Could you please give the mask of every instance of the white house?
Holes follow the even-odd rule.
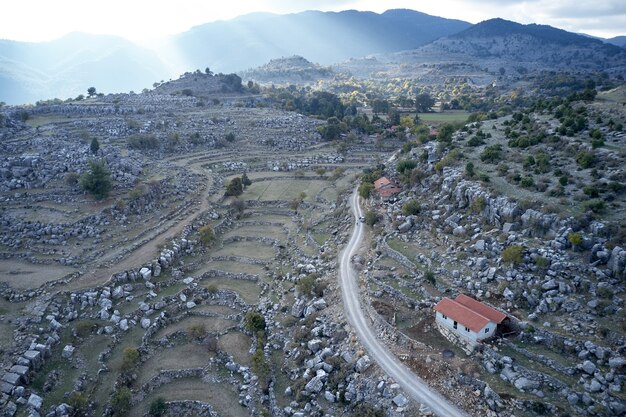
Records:
[[[461,294],[453,300],[449,298],[445,297],[435,306],[436,316],[436,322],[441,326],[451,331],[458,336],[471,345],[475,345],[479,342],[493,336],[497,328],[507,317],[505,314],[474,299],[465,295]]]

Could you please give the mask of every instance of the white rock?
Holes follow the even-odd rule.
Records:
[[[70,345],[67,345],[63,348],[62,353],[62,357],[66,359],[68,359],[72,357],[75,349],[74,346]]]

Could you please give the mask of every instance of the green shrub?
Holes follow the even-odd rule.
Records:
[[[374,185],[371,183],[367,182],[363,182],[359,185],[358,190],[358,192],[360,196],[364,199],[368,199],[371,195],[371,194],[374,189]]]
[[[597,214],[604,212],[606,205],[604,201],[600,200],[593,200],[586,202],[583,206],[584,210],[589,210]]]
[[[413,169],[417,166],[417,162],[413,160],[402,160],[397,163],[396,168],[398,172],[402,174],[406,171],[409,171]]]
[[[152,417],[158,417],[164,414],[165,411],[167,407],[165,400],[161,397],[157,398],[151,402],[149,410],[149,415]]]
[[[581,245],[583,240],[581,234],[579,233],[569,233],[567,237],[568,242],[572,245],[572,246],[577,247]]]
[[[199,231],[199,238],[203,245],[208,246],[210,246],[215,240],[215,234],[213,229],[211,225],[206,225],[202,227],[201,227]]]
[[[543,268],[548,267],[550,263],[548,259],[542,256],[537,256],[535,259],[535,265],[538,267]]]
[[[136,134],[128,137],[127,142],[129,148],[137,150],[152,150],[157,149],[159,145],[159,141],[154,135],[142,134]]]
[[[430,270],[426,270],[424,274],[424,279],[432,285],[435,285],[436,279],[434,272]]]
[[[87,320],[81,320],[76,323],[75,329],[76,335],[82,338],[84,338],[90,334],[94,328],[95,324],[91,321]]]
[[[606,287],[598,287],[595,292],[598,297],[605,299],[612,299],[614,294],[614,292],[610,289]]]
[[[584,169],[591,168],[595,163],[595,155],[593,152],[583,151],[579,152],[576,156],[576,161],[580,167]]]
[[[501,160],[502,156],[502,148],[500,144],[497,144],[486,147],[480,155],[481,161],[491,163],[495,163]]]
[[[402,213],[407,216],[410,215],[417,215],[421,211],[421,207],[417,200],[410,200],[403,204],[402,209]]]
[[[379,220],[378,216],[376,212],[372,210],[368,210],[365,214],[365,223],[370,227],[377,223]]]
[[[121,386],[114,395],[112,401],[112,406],[113,412],[115,416],[126,416],[130,410],[131,406],[131,392],[129,388],[125,386]]]
[[[473,213],[478,214],[482,213],[486,206],[486,201],[484,197],[480,196],[472,201],[470,208]]]
[[[247,330],[255,333],[261,331],[265,331],[266,324],[263,316],[257,312],[251,311],[246,314],[244,320],[244,325]]]
[[[565,186],[568,185],[569,181],[568,177],[565,175],[563,175],[559,177],[559,183],[561,186]]]
[[[534,178],[531,176],[525,176],[527,177],[523,177],[520,181],[520,186],[524,187],[525,188],[530,188],[534,186],[535,185]]]
[[[139,351],[135,348],[128,347],[124,349],[122,358],[121,369],[123,372],[127,372],[135,366],[139,360]]]
[[[518,265],[521,263],[524,250],[523,246],[517,245],[511,245],[503,250],[502,255],[502,260],[507,263],[513,265]]]

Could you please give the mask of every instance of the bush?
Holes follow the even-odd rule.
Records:
[[[417,200],[411,200],[403,204],[402,209],[402,213],[407,216],[410,215],[417,215],[421,211],[421,207]]]
[[[139,351],[135,348],[131,348],[129,347],[124,349],[123,354],[121,366],[121,371],[126,372],[133,368],[139,360]]]
[[[76,323],[75,329],[76,335],[82,338],[84,338],[89,335],[92,331],[94,327],[94,323],[88,320],[81,320]]]
[[[315,274],[310,274],[305,277],[301,278],[296,285],[298,292],[305,295],[312,295],[314,289],[316,278],[317,278]]]
[[[480,214],[485,209],[486,205],[486,201],[484,197],[480,196],[473,201],[472,202],[470,206],[471,211],[476,214]]]
[[[368,210],[365,214],[365,223],[370,227],[377,223],[379,219],[376,212],[372,210]]]
[[[512,265],[519,265],[521,262],[524,249],[521,245],[512,245],[503,250],[502,255],[502,259],[503,261]]]
[[[137,134],[128,137],[127,142],[129,148],[137,150],[152,150],[157,149],[159,145],[159,141],[154,135],[142,134]]]
[[[525,176],[527,177],[523,177],[520,181],[520,186],[524,187],[525,188],[530,188],[534,186],[535,184],[534,180],[532,176]]]
[[[413,169],[417,166],[417,162],[413,160],[402,160],[397,163],[396,168],[398,172],[402,174],[406,171],[409,171]]]
[[[208,293],[211,294],[215,294],[219,291],[218,287],[214,284],[209,284],[206,288]]]
[[[165,401],[162,397],[158,397],[158,398],[152,401],[150,405],[149,411],[149,415],[152,417],[158,417],[162,415],[165,411],[167,407]]]
[[[251,358],[253,372],[258,376],[260,382],[263,389],[266,389],[269,381],[270,367],[265,357],[264,352],[262,348],[258,348]]]
[[[589,210],[597,214],[604,212],[605,208],[605,202],[601,200],[591,200],[593,201],[586,202],[583,206],[583,207],[586,211]]]
[[[189,326],[187,330],[188,335],[191,339],[195,339],[199,340],[202,339],[207,336],[207,332],[206,328],[204,324],[196,324]]]
[[[74,408],[73,415],[78,416],[87,415],[87,413],[89,402],[87,396],[81,393],[77,392],[73,392],[68,399],[68,405]]]
[[[544,268],[549,266],[550,265],[550,261],[545,257],[541,256],[537,256],[535,259],[535,265],[540,268]]]
[[[567,237],[568,242],[572,245],[572,246],[577,247],[581,245],[583,240],[581,234],[579,233],[569,233]]]
[[[234,133],[232,132],[230,132],[225,135],[225,140],[229,142],[234,142],[236,138]]]
[[[592,152],[585,151],[578,153],[576,156],[576,161],[580,167],[584,169],[591,168],[595,163],[595,154]]]
[[[199,231],[199,238],[203,245],[208,246],[210,246],[215,240],[215,234],[213,229],[211,225],[206,225],[202,227],[201,227]]]
[[[261,331],[265,331],[266,324],[264,318],[259,312],[250,312],[246,313],[244,320],[244,325],[247,330],[255,333]]]
[[[476,173],[474,164],[471,162],[466,163],[465,172],[466,177],[471,178],[473,178],[474,177]]]
[[[131,407],[131,392],[129,388],[125,386],[121,386],[114,395],[112,400],[112,404],[113,412],[115,416],[126,416]]]
[[[424,274],[424,279],[428,282],[433,285],[435,285],[436,280],[434,272],[430,270],[427,270]]]
[[[500,144],[496,144],[487,147],[480,155],[481,161],[491,163],[495,163],[499,161],[502,157],[502,148]]]

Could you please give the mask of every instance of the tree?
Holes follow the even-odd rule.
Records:
[[[427,93],[423,93],[416,96],[415,101],[416,111],[419,113],[425,113],[431,111],[431,107],[435,104],[435,100]]]
[[[210,246],[210,245],[215,239],[215,234],[213,229],[211,225],[206,225],[202,227],[201,227],[199,231],[199,237],[201,242],[206,246]]]
[[[377,223],[379,219],[377,214],[376,212],[372,210],[368,210],[365,214],[365,223],[371,227],[372,226]]]
[[[89,87],[87,90],[89,98],[90,97],[92,97],[96,95],[97,94],[96,89],[95,87]]]
[[[358,191],[359,195],[364,199],[368,199],[374,189],[374,185],[368,182],[364,182],[359,186]]]
[[[99,149],[100,149],[100,145],[98,140],[94,137],[91,141],[90,147],[92,154],[96,155]]]
[[[306,197],[306,193],[302,192],[301,192],[299,196],[293,199],[290,205],[291,209],[293,209],[296,214],[299,207],[302,203]]]
[[[245,205],[244,201],[238,198],[234,198],[236,199],[233,199],[230,205],[233,210],[236,214],[237,219],[241,218],[243,214],[245,209]]]
[[[266,323],[264,317],[260,313],[251,311],[246,313],[244,321],[245,328],[250,331],[255,333],[261,331],[265,331]]]
[[[244,172],[241,177],[241,181],[244,188],[252,184],[252,182],[249,178],[245,172]]]
[[[228,196],[238,196],[242,194],[243,192],[243,188],[242,179],[239,177],[235,177],[229,182],[225,195]]]
[[[107,197],[112,187],[112,183],[110,177],[110,171],[107,169],[103,160],[97,161],[93,160],[89,162],[90,171],[84,174],[81,178],[80,182],[83,189],[95,196],[96,199],[102,199]]]

